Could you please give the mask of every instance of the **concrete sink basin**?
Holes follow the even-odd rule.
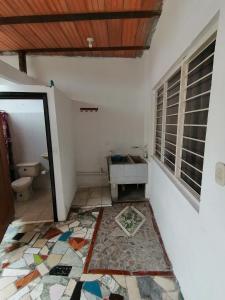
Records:
[[[130,155],[122,156],[117,155],[115,156],[111,156],[107,157],[109,173],[109,179],[111,184],[143,184],[147,183],[148,179],[148,171],[147,164],[145,160],[139,156],[134,156]]]

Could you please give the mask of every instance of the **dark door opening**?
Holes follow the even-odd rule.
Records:
[[[44,117],[43,117],[45,125],[45,132],[47,148],[47,152],[46,155],[48,159],[49,169],[49,177],[51,188],[51,198],[53,215],[54,221],[58,220],[57,216],[56,199],[55,185],[54,168],[53,160],[52,147],[51,133],[50,126],[49,114],[48,103],[47,95],[46,93],[14,92],[0,92],[0,103],[1,105],[1,100],[20,100],[22,99],[28,101],[37,100],[42,101],[43,105],[43,111]],[[6,222],[4,220],[0,220],[1,224]],[[8,223],[6,226],[6,230],[8,228],[7,227]],[[0,178],[2,184],[2,178]],[[8,175],[5,173],[6,176],[10,176]],[[1,107],[0,105],[0,109],[1,111]],[[16,106],[16,101],[15,104]]]

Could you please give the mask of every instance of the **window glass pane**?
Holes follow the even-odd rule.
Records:
[[[186,102],[186,106],[185,111],[191,111],[195,110],[204,109],[209,107],[209,103],[210,93],[208,93],[208,94],[200,96]]]
[[[165,165],[174,172],[175,171],[175,167],[169,160],[165,159],[164,162]]]
[[[172,116],[167,116],[166,119],[166,123],[169,124],[177,124],[177,122],[178,116],[176,115]]]
[[[169,97],[177,93],[178,91],[179,93],[180,87],[180,82],[178,82],[178,83],[171,87],[167,92],[167,97]]]
[[[176,136],[168,134],[165,135],[165,140],[170,142],[174,144],[176,144]]]
[[[170,105],[177,104],[179,101],[179,94],[176,95],[168,99],[167,100],[167,106],[172,106]]]
[[[160,125],[157,125],[156,128],[157,131],[161,131],[162,127],[161,123]]]
[[[214,57],[212,56],[189,74],[188,79],[188,85],[194,82],[208,74],[212,72],[213,68],[213,61]]]
[[[201,189],[198,185],[197,185],[190,179],[182,173],[181,172],[181,177],[188,185],[189,186],[196,192],[200,195]]]
[[[169,88],[175,84],[179,79],[180,81],[181,73],[181,69],[179,69],[175,74],[170,77],[167,84],[168,84],[168,88]]]
[[[160,153],[161,153],[161,148],[157,143],[156,145],[156,151]]]
[[[203,158],[200,157],[189,152],[185,151],[183,151],[182,154],[182,159],[190,164],[194,166],[201,171],[202,171],[203,167]]]
[[[160,96],[161,94],[162,96],[163,92],[163,86],[162,86],[158,89],[157,93],[158,99]]]
[[[160,131],[156,131],[156,136],[157,138],[161,138],[161,132]]]
[[[157,98],[157,105],[159,106],[163,101],[163,95],[161,95],[161,96]]]
[[[162,118],[160,117],[161,118],[157,118],[157,124],[162,124]]]
[[[201,111],[197,112],[187,113],[185,115],[185,119],[184,124],[194,124],[192,125],[197,124],[206,125],[207,123],[208,115],[208,111]]]
[[[166,150],[165,151],[165,158],[166,158],[171,162],[174,164],[175,164],[175,156]]]
[[[169,150],[171,152],[175,154],[176,154],[176,146],[171,144],[167,142],[165,142],[165,148]]]
[[[158,110],[160,111],[157,111],[157,117],[162,117],[162,110]]]
[[[156,143],[160,144],[161,142],[161,137],[157,137],[156,135]]]
[[[187,164],[183,161],[182,160],[181,169],[182,171],[192,179],[198,184],[201,185],[202,177],[202,173],[193,168]]]
[[[161,155],[156,149],[155,154],[160,160],[161,156]]]
[[[177,105],[170,107],[167,108],[167,115],[173,114],[177,114],[178,112],[178,103]]]
[[[168,133],[177,134],[177,125],[167,125],[166,128],[166,132]]]
[[[212,77],[211,75],[207,77],[198,82],[187,88],[187,98],[193,97],[194,96],[205,92],[210,90],[211,88],[211,81]]]
[[[195,153],[196,153],[203,156],[204,154],[205,143],[203,142],[202,142],[191,140],[184,138],[183,141],[183,148]]]
[[[183,135],[189,137],[190,137],[201,140],[205,140],[206,134],[206,127],[192,126],[184,126],[184,130]]]
[[[189,71],[196,67],[196,66],[211,54],[214,53],[215,47],[215,41],[214,41],[195,58],[189,63],[189,69],[188,69]]]
[[[163,107],[163,104],[159,104],[158,106],[157,104],[157,111],[161,110],[159,111],[162,111]]]

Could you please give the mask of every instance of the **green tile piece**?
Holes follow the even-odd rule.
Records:
[[[43,260],[39,255],[35,254],[33,255],[34,257],[34,261],[36,265],[38,265],[42,263],[43,261]]]

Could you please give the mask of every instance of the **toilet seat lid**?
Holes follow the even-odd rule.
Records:
[[[32,182],[32,177],[22,177],[12,182],[12,186],[14,187],[18,187],[30,185]]]

